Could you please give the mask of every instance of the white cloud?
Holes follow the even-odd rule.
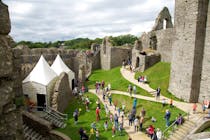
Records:
[[[11,34],[13,38],[17,41],[23,40],[40,41],[50,41],[63,40],[75,38],[80,37],[87,37],[91,38],[102,37],[109,35],[115,36],[118,35],[131,33],[129,34],[139,35],[145,31],[150,31],[154,23],[156,17],[160,11],[164,6],[167,6],[173,15],[174,11],[174,0],[146,0],[142,1],[138,0],[119,0],[115,1],[111,0],[46,0],[16,0],[18,1],[10,0],[3,0],[9,7],[12,24],[12,30]]]

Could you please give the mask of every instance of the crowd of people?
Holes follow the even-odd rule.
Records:
[[[123,134],[125,117],[127,117],[130,128],[132,126],[135,132],[143,131],[144,121],[145,121],[146,111],[144,107],[142,107],[142,108],[139,115],[136,114],[137,110],[137,97],[136,99],[134,95],[132,107],[133,108],[129,111],[128,115],[125,115],[125,104],[120,105],[116,100],[113,103],[112,98],[111,89],[111,85],[109,82],[106,87],[106,85],[104,81],[99,82],[98,80],[95,84],[95,88],[96,94],[98,94],[102,95],[102,99],[105,103],[104,106],[104,110],[106,114],[106,120],[101,120],[100,111],[101,113],[101,101],[98,99],[96,102],[96,111],[95,109],[96,122],[94,122],[90,125],[91,127],[89,138],[93,135],[95,135],[96,140],[98,140],[100,136],[99,134],[99,130],[96,125],[99,121],[104,121],[103,123],[104,131],[108,131],[106,130],[110,129],[112,130],[112,137],[116,137],[115,136],[117,132],[121,135]],[[152,115],[151,117],[151,126],[150,124],[148,128],[145,128],[146,132],[147,135],[153,140],[161,140],[162,136],[162,132],[158,127],[156,130],[153,124],[157,121],[160,121],[153,117]],[[87,113],[90,109],[89,107],[90,101],[89,97],[82,93],[85,92],[85,88],[79,91],[79,93],[80,99],[84,102]],[[170,125],[171,112],[167,109],[164,116],[162,117],[165,119],[166,127],[169,127]],[[131,96],[136,94],[136,88],[135,84],[133,87],[130,83],[128,86],[128,91],[130,95]],[[84,140],[88,139],[86,131],[81,128],[79,132],[81,139],[81,140],[86,139]],[[176,117],[175,124],[178,125],[182,125],[182,124],[184,120],[181,114],[178,114],[180,115]],[[73,114],[75,124],[77,124],[79,115],[80,114],[80,110],[76,109]],[[156,90],[156,99],[159,99],[161,92],[161,90],[159,86]],[[163,107],[165,107],[167,103],[166,104],[166,99],[163,98],[162,105],[163,103]],[[173,101],[171,98],[169,102],[170,107],[173,107]],[[114,111],[115,110],[113,114],[110,112],[109,107],[113,107]]]

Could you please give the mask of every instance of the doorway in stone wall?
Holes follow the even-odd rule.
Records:
[[[140,59],[138,56],[136,59],[136,66],[134,67],[138,68],[139,67]]]
[[[72,91],[74,89],[75,85],[75,80],[73,78],[71,82],[72,86],[71,84]]]
[[[37,106],[40,107],[45,107],[46,105],[46,96],[43,94],[37,94]],[[39,111],[43,111],[43,108],[38,108],[37,110]]]

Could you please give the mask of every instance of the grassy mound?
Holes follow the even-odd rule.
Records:
[[[176,100],[180,101],[181,100],[177,98],[168,91],[169,84],[170,72],[170,63],[160,62],[156,64],[142,73],[143,72],[137,72],[135,75],[135,79],[137,79],[140,75],[145,76],[146,74],[147,78],[148,82],[149,80],[149,84],[151,88],[155,89],[159,87],[161,88],[161,94],[166,97],[171,98],[175,100]]]
[[[89,81],[87,83],[88,87],[93,89],[94,87],[95,89],[95,85],[96,81],[100,81],[100,83],[103,79],[104,80],[106,85],[109,83],[111,84],[111,88],[112,90],[127,91],[128,85],[131,83],[124,78],[123,77],[120,72],[120,67],[116,67],[118,68],[114,68],[108,71],[104,70],[99,70],[93,71],[93,72],[89,78]],[[137,94],[142,94],[140,95],[148,96],[152,97],[152,95],[146,91],[136,86],[137,88]]]
[[[63,129],[58,128],[60,129],[57,130],[65,134],[71,138],[73,140],[79,140],[80,138],[78,131],[79,131],[80,127],[82,127],[87,133],[89,135],[91,127],[90,126],[92,122],[96,121],[96,117],[95,113],[97,97],[96,95],[88,93],[85,93],[85,95],[89,96],[90,102],[91,102],[90,107],[90,112],[86,112],[85,107],[81,100],[73,98],[70,102],[68,108],[67,108],[65,113],[67,113],[69,117],[69,118],[67,121],[67,127]],[[104,128],[104,124],[105,120],[108,120],[110,119],[109,118],[107,119],[105,115],[104,107],[101,103],[102,110],[101,108],[100,116],[101,114],[101,119],[96,125],[99,130],[100,137],[100,140],[109,140],[113,139],[112,136],[112,132],[111,130],[112,124],[108,121],[109,122],[108,127],[108,131],[105,131]],[[73,113],[73,112],[77,107],[77,109],[81,108],[81,110],[77,125],[74,124]],[[121,137],[118,131],[115,136],[114,139],[117,140],[127,140],[128,138],[128,136],[126,132],[123,132],[123,134]],[[95,134],[90,137],[90,140],[95,140]]]

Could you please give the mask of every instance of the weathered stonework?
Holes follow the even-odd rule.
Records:
[[[53,95],[52,96],[51,103],[51,107],[56,110],[60,112],[64,113],[64,111],[68,105],[72,94],[70,87],[68,86],[69,84],[68,75],[65,73],[61,73],[57,81],[56,82]]]
[[[203,60],[202,70],[201,79],[200,91],[199,100],[201,103],[204,99],[207,100],[205,99],[210,99],[210,85],[209,87],[210,83],[210,37],[209,39],[210,33],[210,5],[208,5],[208,13],[207,18],[206,33],[205,44]]]
[[[206,25],[206,21],[208,6],[208,0],[192,0],[190,1],[176,0],[175,11],[175,40],[172,47],[172,54],[171,73],[170,78],[169,91],[178,97],[190,102],[197,102],[198,100],[200,87],[201,75],[203,55]]]
[[[103,40],[100,52],[101,66],[102,69],[107,70],[108,70],[115,67],[123,65],[122,64],[123,60],[128,60],[126,59],[131,58],[131,46],[127,45],[129,46],[112,46],[112,45],[109,40],[109,37],[105,37]]]
[[[1,13],[0,20],[0,24],[1,22],[0,27],[0,34],[3,35],[8,35],[11,29],[11,25],[9,15],[8,6],[3,3],[0,1],[0,15]]]
[[[173,28],[172,19],[171,21],[171,16],[167,7],[164,7],[160,13],[159,14],[157,18],[156,19],[155,24],[152,30],[155,31],[155,30],[159,30],[169,28]],[[164,26],[164,19],[166,23],[165,27],[166,26],[165,28]]]
[[[17,81],[16,76],[15,78],[13,71],[14,73],[13,55],[11,47],[13,42],[12,43],[12,38],[8,35],[11,27],[10,22],[8,10],[8,7],[5,5],[0,1],[0,92],[1,90],[0,97],[0,139],[3,140],[21,140],[23,139],[22,134],[22,120],[20,110],[16,108],[15,101],[14,103],[16,95],[14,89],[14,85]]]

